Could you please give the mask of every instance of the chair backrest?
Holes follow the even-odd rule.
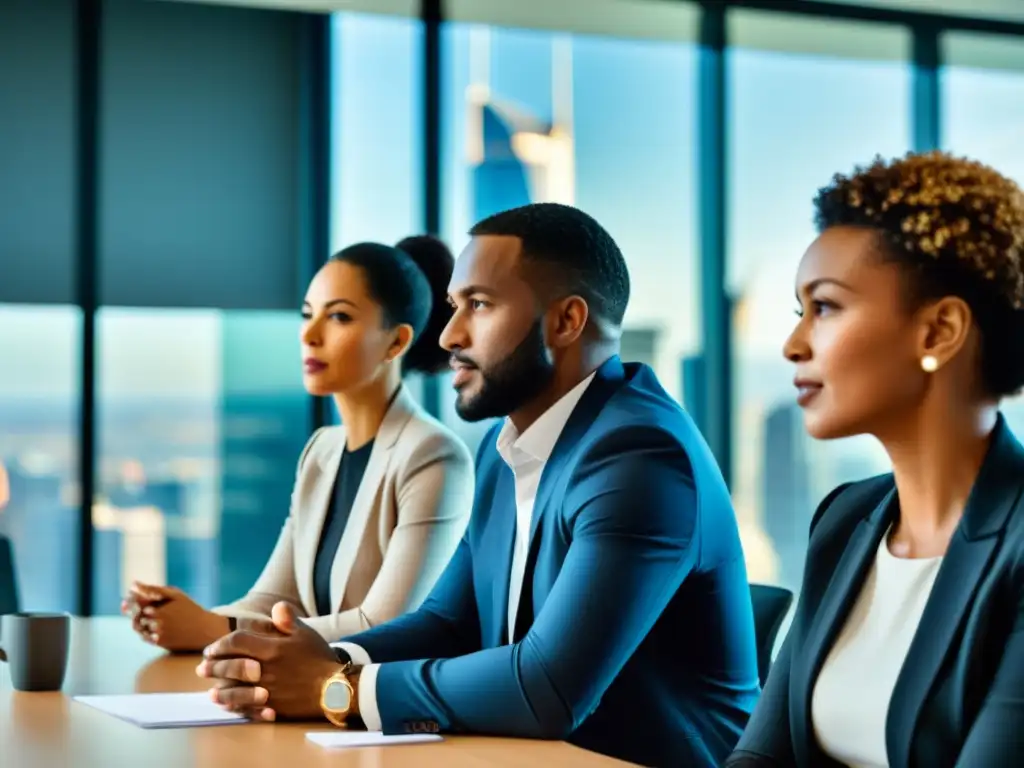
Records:
[[[10,541],[5,536],[0,536],[0,615],[17,612],[19,608],[18,592],[15,577],[13,551]]]
[[[794,594],[785,588],[751,583],[750,588],[754,614],[758,658],[759,676],[762,687],[765,685],[771,665],[772,654],[779,629],[793,600]]]

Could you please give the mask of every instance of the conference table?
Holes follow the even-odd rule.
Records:
[[[122,616],[73,620],[69,667],[63,691],[55,693],[30,693],[13,691],[6,664],[0,663],[0,766],[15,768],[119,768],[124,765],[142,768],[234,768],[391,768],[395,766],[466,768],[517,766],[576,768],[607,768],[629,765],[561,742],[478,737],[447,736],[440,742],[365,748],[324,749],[306,740],[306,732],[331,728],[327,723],[249,724],[180,729],[147,730],[72,700],[77,695],[204,691],[208,686],[194,674],[199,656],[170,655],[140,641]]]

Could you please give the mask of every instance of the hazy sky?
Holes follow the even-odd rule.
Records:
[[[779,374],[755,380],[768,391],[789,384],[778,350],[793,321],[792,280],[798,258],[812,237],[810,199],[833,173],[880,154],[898,154],[909,146],[909,68],[905,63],[843,60],[740,49],[730,55],[730,282],[748,298],[741,344],[741,379],[745,360],[779,361]],[[659,372],[674,391],[678,382],[675,360],[697,346],[699,311],[696,241],[695,50],[688,44],[576,37],[573,43],[573,110],[575,119],[577,204],[600,218],[620,243],[632,268],[633,298],[627,320],[632,324],[664,327],[667,362]],[[392,242],[421,228],[421,77],[417,66],[423,36],[417,21],[345,14],[336,16],[334,206],[332,249],[364,238]],[[299,387],[297,313],[233,313],[227,324],[219,311],[104,310],[99,319],[100,389],[106,395],[215,394],[221,385],[267,389]],[[1024,74],[956,69],[943,73],[944,139],[949,148],[979,157],[1024,181],[1024,152],[1014,129],[1024,123]],[[77,309],[0,306],[0,397],[71,394],[77,378]],[[462,246],[469,222],[469,171],[465,162],[464,91],[469,82],[469,34],[465,25],[449,25],[443,32],[444,233],[456,249]],[[551,113],[551,35],[547,32],[499,30],[492,35],[491,85],[495,93],[544,118]]]

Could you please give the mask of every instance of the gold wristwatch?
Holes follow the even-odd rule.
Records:
[[[351,718],[358,715],[358,707],[357,694],[353,679],[354,666],[349,662],[338,671],[325,680],[321,688],[320,706],[327,720],[337,727],[345,727]]]

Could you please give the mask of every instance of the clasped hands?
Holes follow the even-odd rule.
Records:
[[[320,635],[297,618],[295,609],[285,602],[274,605],[270,620],[250,622],[246,629],[233,632],[208,645],[203,653],[204,659],[196,668],[197,675],[212,680],[211,699],[228,711],[236,712],[255,720],[272,721],[279,719],[318,719],[323,717],[320,702],[322,686],[327,679],[342,668],[335,652]]]
[[[196,652],[229,631],[228,619],[203,608],[178,588],[143,583],[135,581],[121,604],[122,613],[131,616],[133,629],[147,642],[173,652]]]

